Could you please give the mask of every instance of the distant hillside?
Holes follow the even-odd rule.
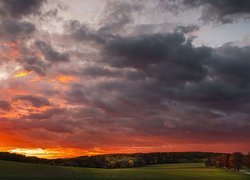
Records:
[[[92,156],[84,156],[72,158],[58,159],[45,159],[34,157],[28,157],[23,155],[12,153],[4,152],[0,152],[0,160],[14,161],[21,162],[37,163],[55,165],[71,166],[80,167],[84,167],[107,168],[116,168],[137,167],[155,164],[178,163],[187,163],[204,162],[206,159],[222,155],[224,153],[200,152],[165,152],[147,153],[125,154],[112,154]]]

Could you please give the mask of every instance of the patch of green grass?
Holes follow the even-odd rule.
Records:
[[[207,168],[201,163],[193,163],[171,164],[155,165],[137,168],[113,169],[82,168],[78,167],[73,167],[53,166],[37,164],[23,163],[16,162],[0,161],[0,179],[85,179],[89,180],[100,179],[110,180],[114,179],[131,180],[144,179],[149,180],[154,179],[177,180],[250,180],[250,176],[228,170],[215,168]]]

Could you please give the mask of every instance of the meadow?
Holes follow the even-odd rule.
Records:
[[[112,179],[132,180],[137,179],[152,179],[187,180],[250,180],[250,175],[247,175],[224,169],[214,168],[206,168],[203,163],[188,163],[170,164],[152,165],[144,167],[133,168],[113,169],[91,168],[72,167],[64,166],[58,166],[37,164],[16,162],[6,161],[0,161],[0,179],[79,179],[103,179],[107,180]]]

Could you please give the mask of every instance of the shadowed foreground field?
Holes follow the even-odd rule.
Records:
[[[55,166],[35,164],[3,161],[0,161],[0,179],[46,179],[44,178],[53,179],[107,179],[150,179],[193,180],[246,180],[250,180],[250,176],[239,173],[233,172],[228,170],[212,168],[206,168],[203,164],[199,163],[173,164],[156,165],[144,167],[137,168],[117,169],[107,169],[85,168],[71,167]]]

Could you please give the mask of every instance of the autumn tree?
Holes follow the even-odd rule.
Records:
[[[237,171],[239,171],[242,165],[243,161],[243,157],[242,153],[238,152],[236,152],[232,154],[231,155],[229,159],[229,164],[231,169],[232,168]]]
[[[128,163],[128,167],[134,167],[135,166],[134,161],[130,159],[129,161],[128,159],[127,165]]]
[[[249,169],[250,167],[250,151],[245,157],[245,164]]]

